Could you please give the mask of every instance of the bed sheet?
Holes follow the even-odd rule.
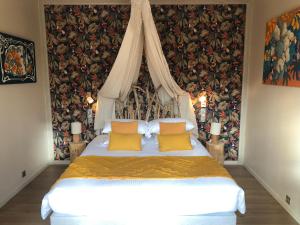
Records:
[[[204,146],[200,142],[200,141],[193,137],[191,139],[193,147],[193,150],[179,151],[164,152],[160,152],[156,136],[152,136],[151,138],[143,138],[142,151],[111,151],[107,150],[108,142],[108,135],[99,135],[91,141],[81,155],[84,156],[92,155],[101,156],[114,156],[118,157],[122,156],[126,157],[127,156],[136,156],[140,157],[147,156],[208,156],[210,155]]]

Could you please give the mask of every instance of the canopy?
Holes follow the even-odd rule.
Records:
[[[190,95],[179,87],[171,75],[167,62],[163,53],[160,41],[153,18],[150,5],[149,0],[131,0],[131,13],[130,18],[126,32],[115,62],[111,70],[107,79],[98,94],[97,99],[97,108],[95,118],[94,129],[98,130],[104,127],[104,121],[115,118],[115,100],[119,98],[122,102],[127,96],[133,83],[137,82],[142,59],[143,49],[145,46],[145,54],[148,67],[154,86],[158,91],[160,99],[163,104],[175,98],[178,102],[181,117],[189,120],[195,124],[195,135],[198,132],[196,119]]]

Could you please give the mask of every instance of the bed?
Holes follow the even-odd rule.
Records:
[[[63,179],[58,181],[44,197],[42,202],[41,213],[43,220],[51,214],[51,225],[72,225],[76,224],[81,225],[93,224],[102,225],[132,225],[136,224],[189,225],[236,225],[236,217],[235,212],[245,213],[245,202],[244,191],[231,179],[220,177],[201,177],[203,178],[183,179],[164,179],[160,180],[150,179],[139,179],[137,180],[125,179],[120,180],[116,179]],[[184,151],[160,152],[158,145],[157,139],[154,135],[149,139],[143,138],[143,148],[141,152],[123,151],[107,151],[107,145],[108,139],[107,135],[99,135],[86,147],[81,156],[120,157],[142,157],[142,158],[155,156],[174,157],[206,157],[210,155],[205,148],[196,138],[192,138],[193,150],[189,151]]]
[[[245,213],[245,201],[244,192],[235,182],[232,178],[216,175],[212,177],[213,168],[219,168],[215,170],[229,173],[212,160],[208,152],[197,139],[193,138],[194,143],[191,148],[190,134],[198,135],[197,121],[190,93],[181,89],[172,77],[162,49],[151,11],[150,1],[131,0],[131,14],[121,47],[107,79],[98,92],[94,126],[95,131],[105,129],[105,123],[113,118],[144,120],[174,117],[188,120],[194,125],[193,129],[180,135],[187,136],[190,151],[183,151],[161,152],[161,141],[159,146],[156,136],[144,140],[142,151],[137,152],[117,151],[107,151],[107,136],[100,135],[93,140],[79,157],[68,167],[74,174],[80,171],[93,175],[92,166],[104,166],[96,172],[102,173],[101,177],[86,176],[71,177],[58,180],[44,197],[42,202],[41,213],[43,220],[50,215],[51,225],[146,225],[236,225],[236,210]],[[153,176],[149,177],[145,176],[115,179],[114,166],[119,166],[116,162],[123,163],[125,169],[129,170],[134,165],[142,165],[143,161],[151,161],[156,167],[151,171],[152,167],[134,167],[142,173],[145,168],[149,175],[160,173],[159,169],[165,169],[162,174],[166,177]],[[142,88],[136,86],[140,70],[143,52],[145,53],[147,64],[154,88],[154,92],[144,83]],[[210,173],[210,176],[190,176],[191,170],[195,174],[199,172]],[[195,161],[207,163],[216,167],[207,167]],[[124,164],[123,160],[131,160],[129,164]],[[176,170],[177,178],[167,176],[174,175]],[[172,146],[172,150],[180,150]],[[186,169],[193,166],[193,170]],[[106,171],[109,175],[105,178]],[[202,166],[201,170],[197,168]]]

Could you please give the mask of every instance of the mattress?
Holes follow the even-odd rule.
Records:
[[[149,215],[149,214],[160,215],[172,215],[176,216],[189,215],[196,215],[227,212],[234,212],[238,210],[242,213],[245,213],[245,200],[244,191],[231,179],[219,177],[199,178],[166,180],[122,180],[70,179],[60,180],[44,197],[42,202],[41,213],[43,220],[52,212],[76,216],[96,216],[100,214],[107,216]],[[118,151],[111,152],[107,150],[107,136],[97,136],[86,148],[82,155],[111,156],[135,156],[139,157],[163,155],[182,156],[208,156],[209,154],[201,143],[195,139],[193,141],[193,150],[189,151],[178,151],[163,153],[159,151],[158,145],[156,137],[144,140],[143,148],[142,152]]]

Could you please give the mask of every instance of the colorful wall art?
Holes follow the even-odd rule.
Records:
[[[286,13],[276,18],[271,19],[267,24],[266,30],[265,45],[264,61],[263,82],[265,84],[300,87],[300,9],[299,9]]]
[[[30,83],[36,82],[35,59],[35,55],[34,42],[3,33],[0,33],[0,84]]]
[[[199,96],[200,92],[205,91],[207,98],[207,116],[204,122],[200,122],[200,103],[195,104],[200,137],[203,142],[209,139],[210,121],[215,120],[220,120],[224,126],[222,131],[221,138],[225,143],[225,159],[230,160],[238,160],[238,155],[242,85],[246,5],[233,4],[235,5],[152,5],[152,11],[163,49],[172,74],[177,83],[195,99]],[[83,139],[89,141],[95,136],[92,124],[87,121],[87,110],[86,93],[91,92],[92,97],[96,100],[97,93],[105,81],[115,60],[125,32],[130,15],[130,5],[124,5],[75,5],[45,5],[45,11],[49,68],[49,72],[54,140],[55,159],[62,160],[69,158],[68,144],[71,140],[70,123],[75,120],[83,122]],[[145,60],[143,60],[138,83],[139,86],[152,85]]]

